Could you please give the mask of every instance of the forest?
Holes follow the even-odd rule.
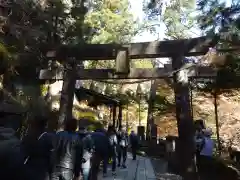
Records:
[[[60,44],[72,46],[84,46],[84,44],[105,44],[109,43],[124,44],[130,43],[144,32],[154,35],[157,40],[173,40],[196,37],[204,35],[213,36],[217,33],[221,38],[214,50],[201,57],[192,57],[188,58],[199,64],[206,64],[218,69],[218,75],[215,81],[206,80],[192,80],[190,86],[194,120],[199,119],[204,119],[207,125],[215,129],[214,101],[213,94],[216,89],[217,95],[220,136],[226,146],[232,143],[239,144],[239,132],[238,122],[240,121],[238,108],[239,98],[239,85],[238,76],[240,72],[239,66],[240,26],[240,1],[198,0],[145,0],[141,1],[143,17],[137,17],[132,10],[132,0],[80,0],[57,0],[43,0],[39,1],[29,0],[5,1],[1,6],[0,52],[1,56],[0,66],[1,78],[1,100],[10,99],[27,108],[31,108],[38,100],[39,96],[45,98],[53,82],[24,81],[25,71],[31,71],[33,76],[37,76],[41,68],[49,68],[62,67],[63,59],[60,59],[53,63],[47,63],[45,49],[55,47]],[[156,85],[154,108],[154,119],[159,128],[159,136],[177,135],[174,97],[171,80],[167,79],[151,80],[119,80],[115,81],[109,80],[104,81],[88,80],[80,82],[83,87],[121,99],[128,105],[128,109],[124,111],[123,120],[131,119],[131,126],[136,126],[139,122],[146,123],[147,115],[148,100],[152,84]],[[131,61],[131,68],[148,68],[161,67],[164,62],[170,63],[170,59],[140,59]],[[106,61],[85,61],[80,65],[87,69],[114,68],[114,61]],[[138,87],[142,87],[142,99],[137,95],[136,91]],[[105,113],[105,118],[109,117],[109,112]]]

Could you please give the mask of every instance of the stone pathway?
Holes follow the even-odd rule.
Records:
[[[99,175],[98,179],[101,180],[114,180],[112,179],[119,180],[156,180],[156,178],[152,164],[150,159],[146,157],[137,156],[137,160],[135,161],[132,160],[132,157],[130,153],[128,153],[127,162],[126,161],[127,168],[125,169],[117,168],[117,175],[114,179],[111,173],[111,169],[109,165],[107,177],[103,178],[102,176],[102,172],[99,173]]]

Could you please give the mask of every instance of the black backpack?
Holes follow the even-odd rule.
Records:
[[[109,136],[109,142],[111,147],[113,147],[117,145],[117,140],[118,142],[117,137],[115,133],[111,134]]]
[[[205,145],[205,138],[200,136],[196,138],[199,140],[201,140],[201,142],[196,144],[196,149],[197,153],[200,153],[204,147]]]
[[[118,144],[122,147],[127,147],[128,145],[128,138],[126,134],[126,133],[120,131],[118,134]]]

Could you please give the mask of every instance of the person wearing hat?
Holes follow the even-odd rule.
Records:
[[[212,130],[209,128],[205,129],[203,131],[203,141],[204,143],[200,153],[201,156],[212,157],[213,155],[214,146],[214,142],[211,138],[212,134]]]
[[[203,130],[203,144],[202,148],[200,152],[199,161],[199,170],[200,174],[206,178],[210,178],[211,179],[210,175],[212,174],[210,173],[209,172],[211,171],[212,165],[211,165],[213,153],[214,147],[214,142],[211,138],[212,134],[212,130],[209,128]]]

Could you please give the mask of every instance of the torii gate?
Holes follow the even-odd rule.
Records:
[[[147,79],[172,77],[174,80],[174,87],[176,106],[176,115],[178,127],[179,141],[176,147],[178,170],[181,175],[186,179],[192,179],[193,177],[191,172],[194,172],[194,143],[193,136],[194,138],[193,120],[191,115],[188,84],[179,81],[179,73],[184,66],[184,57],[193,56],[200,56],[208,53],[209,47],[214,47],[218,40],[218,37],[210,38],[205,36],[197,38],[190,39],[163,41],[159,41],[143,43],[134,43],[127,45],[105,44],[90,45],[86,44],[85,45],[70,47],[62,45],[49,51],[48,56],[52,59],[66,59],[65,64],[69,68],[64,72],[56,73],[49,70],[45,70],[40,73],[40,79],[50,80],[48,79],[64,80],[61,102],[60,114],[64,114],[70,115],[72,107],[72,98],[76,79]],[[128,59],[151,58],[156,58],[159,57],[168,57],[172,58],[172,67],[173,73],[166,68],[148,69],[129,69]],[[116,69],[81,69],[77,71],[76,65],[78,61],[89,60],[111,60],[116,58]],[[206,77],[211,78],[216,77],[216,72],[212,69],[208,67],[197,67],[196,65],[193,77]],[[147,123],[153,123],[149,119]]]
[[[185,56],[196,56],[204,55],[208,50],[208,49],[216,44],[218,38],[199,37],[201,38],[157,42],[157,41],[149,43],[137,43],[124,46],[115,44],[101,45],[85,45],[78,47],[70,47],[62,46],[55,48],[52,58],[59,59],[66,59],[65,65],[68,66],[65,74],[60,78],[64,79],[61,101],[60,114],[67,114],[67,116],[71,116],[74,90],[76,79],[98,79],[121,78],[132,78],[136,79],[140,78],[144,78],[144,79],[169,77],[169,73],[162,69],[144,70],[129,70],[129,67],[127,63],[128,58],[132,59],[147,58],[168,57],[172,57],[172,68],[175,72],[173,73],[175,98],[176,100],[176,113],[179,136],[179,147],[177,144],[177,157],[179,172],[185,179],[189,180],[196,179],[191,176],[194,171],[193,164],[194,155],[193,128],[193,121],[191,117],[188,84],[180,82],[178,77],[179,75],[178,71],[181,69],[184,64],[183,60]],[[120,72],[125,74],[115,76],[114,70],[80,70],[76,75],[76,60],[82,61],[85,60],[106,60],[109,59],[117,59],[116,66],[120,68]],[[7,0],[5,3],[1,2],[0,14],[8,14],[7,10],[9,9]],[[46,72],[39,75],[41,79],[52,79],[53,73],[48,73]],[[196,77],[207,75],[201,72],[205,71],[198,68],[197,72],[201,74],[195,74]],[[208,71],[207,76],[214,77],[216,73]],[[69,60],[74,57],[75,61]]]

